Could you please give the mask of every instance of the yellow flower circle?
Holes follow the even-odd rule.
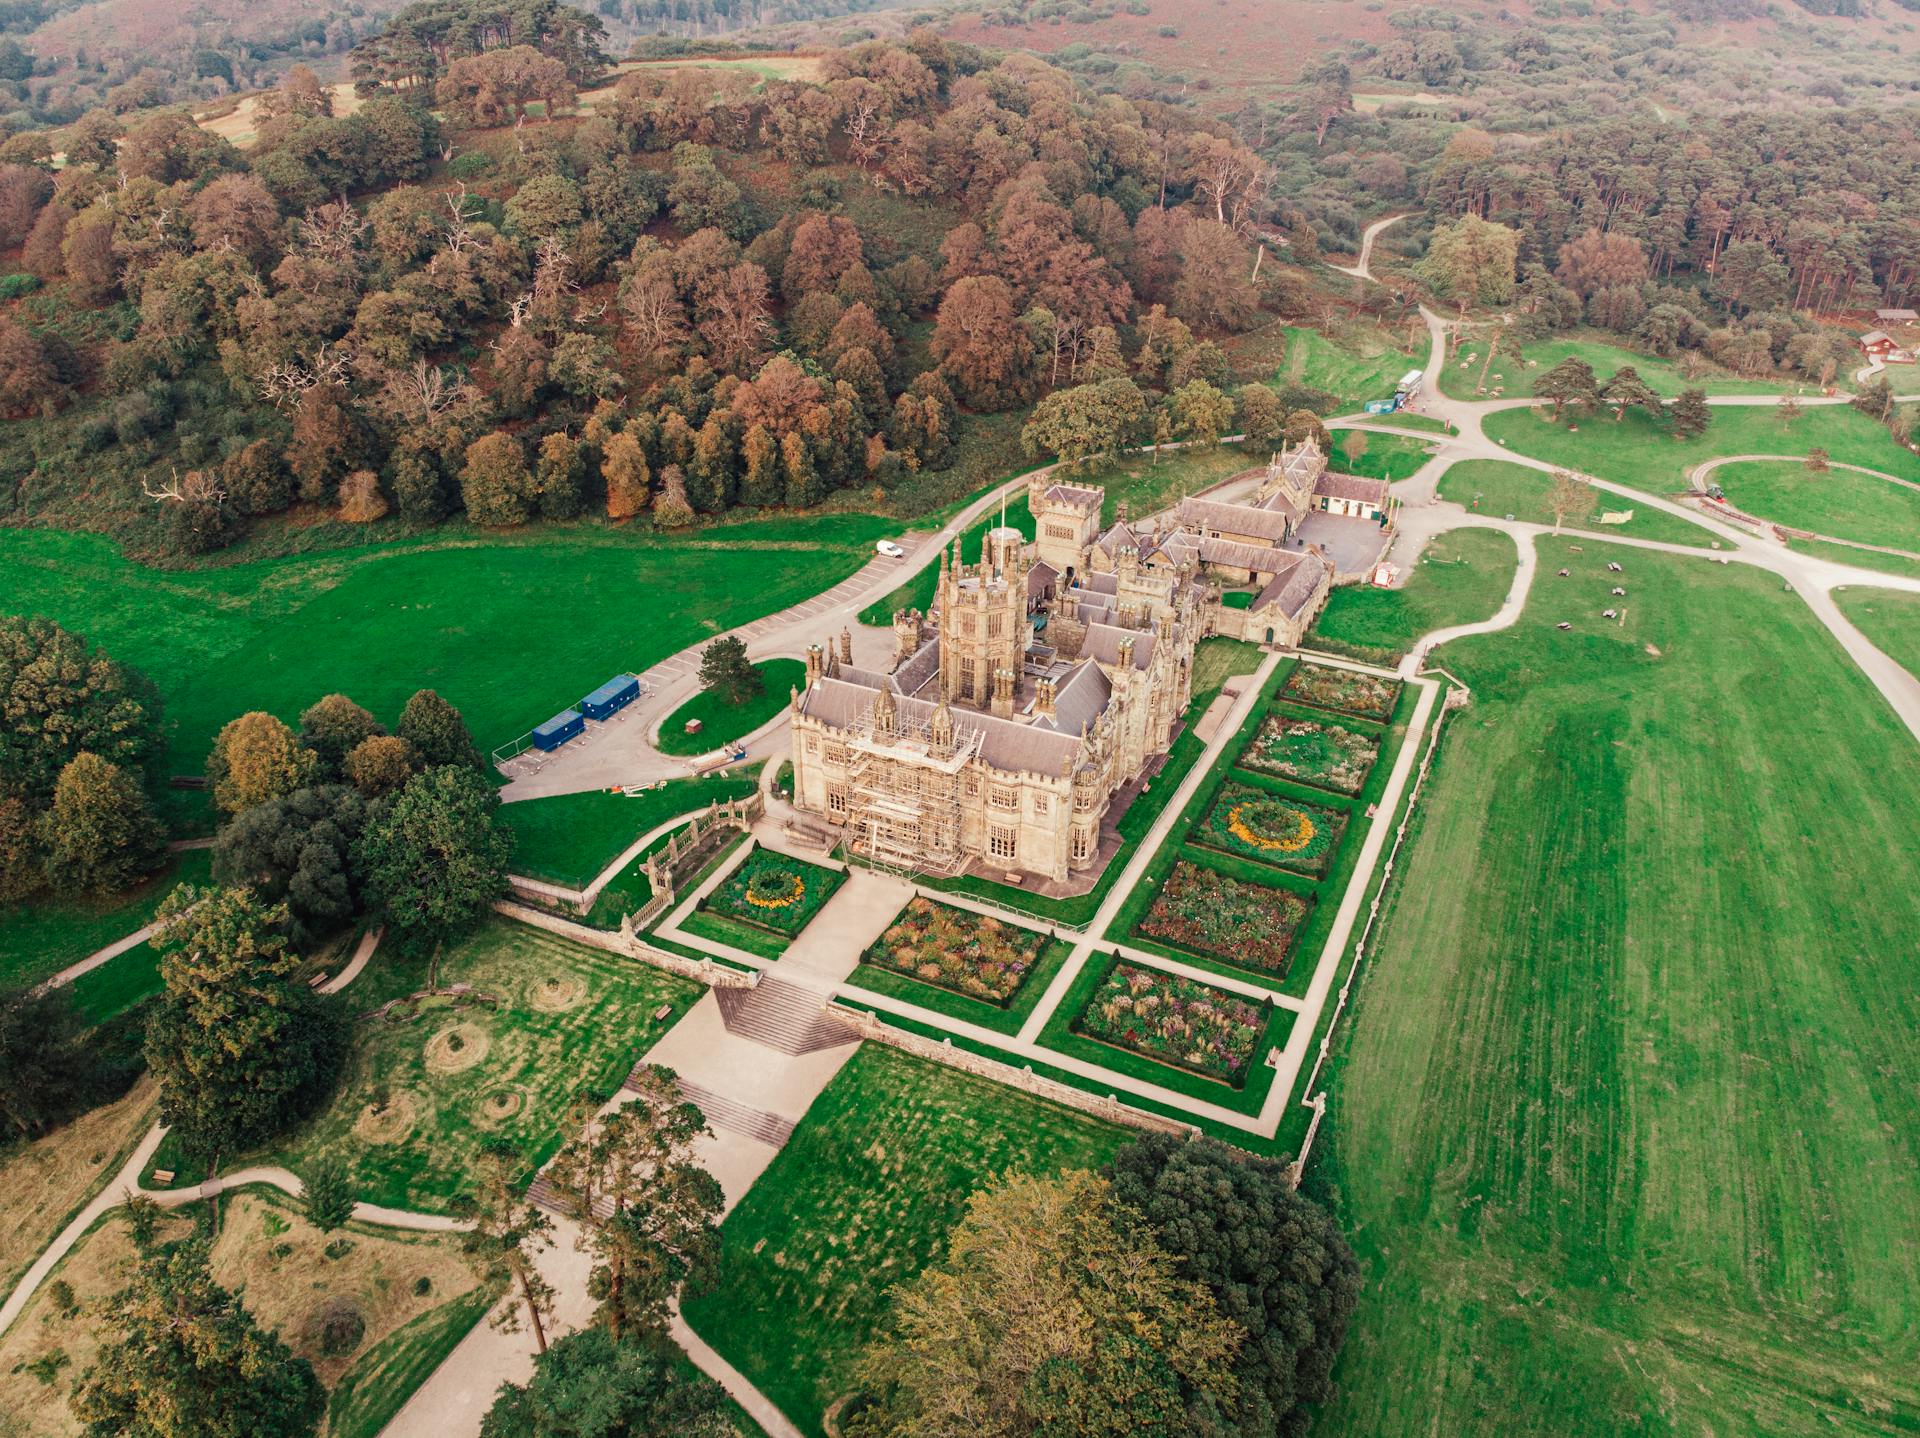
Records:
[[[1291,832],[1271,833],[1255,830],[1243,815],[1254,801],[1235,804],[1228,814],[1228,830],[1244,843],[1263,850],[1293,853],[1305,849],[1314,839],[1316,829],[1309,814],[1298,810],[1286,810],[1282,822],[1291,821]]]
[[[756,893],[754,887],[756,883],[770,882],[775,876],[771,873],[757,876],[747,889],[744,897],[749,905],[764,909],[777,909],[792,906],[804,896],[805,888],[804,880],[797,874],[783,874],[777,876],[786,880],[789,886],[786,891],[767,894]]]

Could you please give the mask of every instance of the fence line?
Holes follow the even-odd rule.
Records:
[[[1302,1176],[1315,1138],[1326,1113],[1328,1098],[1326,1089],[1315,1090],[1352,991],[1362,972],[1364,957],[1394,872],[1398,855],[1408,833],[1431,770],[1448,712],[1469,702],[1470,692],[1462,686],[1449,689],[1432,729],[1405,810],[1395,832],[1394,840],[1383,862],[1380,880],[1370,901],[1368,917],[1355,946],[1352,963],[1337,996],[1334,1010],[1321,1040],[1315,1061],[1302,1090],[1301,1105],[1314,1110],[1314,1116],[1300,1149],[1289,1169],[1291,1181],[1296,1188]]]

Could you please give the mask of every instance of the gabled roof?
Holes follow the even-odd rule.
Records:
[[[1032,600],[1046,593],[1058,579],[1059,571],[1043,561],[1035,561],[1028,570],[1027,581],[1027,598]]]
[[[1250,611],[1257,612],[1271,605],[1277,606],[1289,619],[1298,618],[1310,602],[1331,568],[1330,563],[1315,551],[1290,556],[1295,562],[1289,569],[1275,575],[1250,604]]]
[[[1374,479],[1327,471],[1315,484],[1315,495],[1351,501],[1356,500],[1383,508],[1387,505],[1390,494],[1390,483],[1383,479]]]
[[[1115,554],[1123,547],[1139,547],[1139,536],[1123,521],[1117,523],[1101,534],[1096,542],[1098,548],[1109,554]]]
[[[1865,345],[1879,343],[1885,343],[1891,345],[1898,344],[1890,334],[1880,330],[1874,330],[1860,336],[1859,344]]]
[[[1081,648],[1081,657],[1094,659],[1109,665],[1117,664],[1122,640],[1133,639],[1133,666],[1137,671],[1146,669],[1153,653],[1156,637],[1151,631],[1139,630],[1102,623],[1096,623],[1089,626]]]
[[[1056,482],[1046,490],[1043,496],[1046,500],[1084,510],[1099,507],[1104,504],[1104,490]]]
[[[1255,573],[1274,573],[1289,566],[1295,555],[1273,546],[1250,544],[1227,540],[1205,539],[1200,542],[1199,551],[1201,560],[1205,563],[1246,570]]]
[[[970,709],[955,711],[958,722],[982,732],[981,757],[992,767],[1008,772],[1028,772],[1057,776],[1070,775],[1083,750],[1077,731],[1072,736],[1043,726],[1017,722]],[[876,688],[841,678],[821,678],[802,692],[800,712],[833,728],[849,728],[871,709]],[[896,702],[902,723],[924,723],[930,718],[935,705],[926,700],[903,698]]]
[[[1077,735],[1085,731],[1106,708],[1111,699],[1112,685],[1097,663],[1081,663],[1056,691],[1054,719],[1037,718],[1034,723],[1066,734]]]
[[[1277,542],[1285,538],[1288,528],[1288,517],[1285,513],[1242,505],[1188,498],[1182,501],[1179,514],[1180,522],[1189,527]]]

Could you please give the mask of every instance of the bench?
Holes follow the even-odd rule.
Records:
[[[310,989],[317,989],[327,981],[329,975],[324,971],[320,971],[311,976],[308,981]]]
[[[163,1186],[171,1185],[176,1177],[175,1171],[162,1169],[154,1172],[153,1177],[156,1184]]]
[[[655,1022],[661,1022],[672,1015],[672,1004],[661,1004],[653,1013],[652,1017]]]

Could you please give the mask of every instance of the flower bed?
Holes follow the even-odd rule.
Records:
[[[1091,1038],[1239,1087],[1243,1085],[1267,1023],[1267,1007],[1197,981],[1122,962],[1114,966],[1075,1022],[1075,1029]]]
[[[1135,931],[1142,936],[1203,955],[1211,956],[1282,977],[1288,972],[1297,933],[1312,909],[1312,900],[1290,890],[1235,880],[1183,860],[1176,862]]]
[[[1325,869],[1346,822],[1346,815],[1239,783],[1224,784],[1194,838],[1206,846],[1316,877]]]
[[[713,912],[788,937],[799,933],[845,880],[843,873],[758,847],[707,899],[703,907]]]
[[[1005,1008],[1030,975],[1048,941],[1048,935],[971,911],[916,896],[864,955],[862,961],[952,992]]]
[[[1399,681],[1369,674],[1301,662],[1290,674],[1282,690],[1282,696],[1304,704],[1383,722],[1391,717],[1400,693]]]
[[[1358,794],[1379,753],[1379,741],[1374,737],[1340,725],[1270,712],[1237,761],[1241,766],[1347,795]]]

